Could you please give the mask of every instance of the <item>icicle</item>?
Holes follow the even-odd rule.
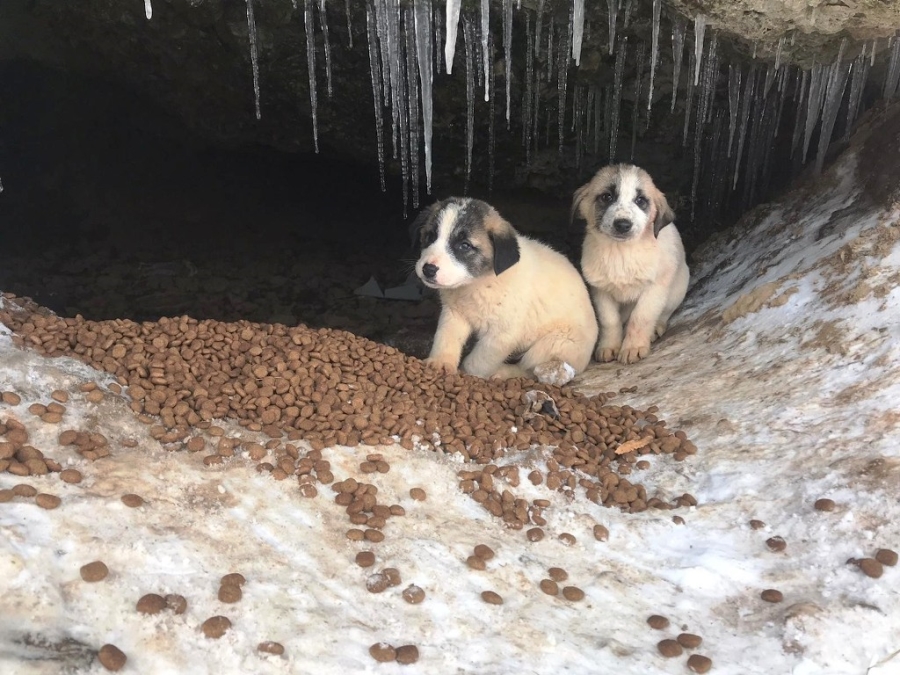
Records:
[[[861,52],[854,61],[852,67],[852,76],[847,111],[846,115],[844,140],[848,140],[852,131],[856,118],[858,114],[865,82],[867,78],[869,69],[865,43],[864,42]]]
[[[379,61],[379,49],[377,45],[378,38],[374,8],[372,2],[368,2],[366,6],[367,30],[367,37],[371,79],[375,117],[381,191],[385,192],[385,164],[383,131],[382,102],[381,67]]]
[[[464,16],[463,23],[465,53],[466,73],[466,168],[464,188],[464,194],[468,194],[472,167],[472,157],[474,138],[474,99],[475,85],[474,40],[473,29],[468,16]]]
[[[727,150],[727,158],[731,157],[735,134],[737,127],[739,109],[742,71],[739,66],[729,65],[729,82],[728,86],[729,104],[729,136]]]
[[[672,32],[673,54],[673,78],[672,91],[671,112],[674,113],[676,104],[678,88],[683,57],[686,27],[684,23],[676,19],[673,23]]]
[[[415,23],[415,12],[413,7],[407,5],[404,10],[404,32],[406,43],[406,70],[408,98],[409,144],[410,170],[412,186],[412,205],[415,210],[419,208],[420,185],[419,121],[419,65],[417,61],[417,49]]]
[[[698,86],[702,65],[702,58],[706,25],[707,21],[705,15],[700,14],[695,17],[695,29],[694,36],[695,58],[694,81],[694,86]]]
[[[144,0],[145,12],[146,18],[148,21],[152,19],[152,0]]]
[[[402,37],[401,20],[401,9],[399,0],[390,0],[394,5],[390,10],[389,16],[390,24],[390,32],[395,60],[391,65],[392,91],[392,112],[398,120],[398,124],[403,198],[403,213],[405,219],[409,198],[410,171],[409,150],[409,119],[407,103],[409,96],[407,89],[406,61],[404,56],[405,42]]]
[[[595,157],[599,157],[601,134],[601,125],[603,118],[601,114],[603,111],[603,102],[602,89],[598,89],[595,94],[594,99],[594,118],[593,141],[593,154]]]
[[[332,79],[331,56],[331,51],[326,10],[326,0],[319,0],[319,20],[322,31],[324,43],[325,66],[326,70],[327,92],[329,99],[332,97]]]
[[[877,38],[873,38],[871,49],[870,60],[870,67],[874,67],[877,48]]]
[[[573,32],[572,55],[575,62],[576,66],[580,66],[580,59],[582,46],[582,42],[584,34],[584,15],[585,9],[584,4],[584,0],[573,0]]]
[[[392,59],[391,45],[387,15],[387,8],[385,0],[375,0],[375,15],[376,21],[375,28],[377,32],[380,57],[384,107],[390,106],[391,94],[390,64]],[[392,140],[394,148],[393,152],[395,159],[397,154],[396,145],[396,129],[394,129]]]
[[[574,87],[572,99],[573,111],[572,117],[575,134],[575,168],[579,169],[581,164],[582,150],[581,123],[581,118],[583,110],[582,103],[582,87]]]
[[[894,41],[886,74],[883,89],[883,94],[884,98],[890,100],[896,96],[900,87],[900,39]]]
[[[446,40],[444,49],[446,66],[446,73],[451,75],[455,51],[460,10],[461,0],[446,0]]]
[[[349,44],[349,49],[353,50],[353,35],[351,19],[350,0],[345,0],[345,11]]]
[[[698,96],[698,108],[695,125],[694,144],[694,169],[691,199],[693,220],[695,215],[696,195],[699,184],[701,155],[705,126],[708,120],[709,112],[715,92],[715,86],[718,74],[717,47],[717,37],[714,33],[710,41],[709,48],[702,72],[702,76]]]
[[[751,60],[756,60],[758,47],[758,42],[754,40],[753,45]]]
[[[530,14],[526,13],[526,52],[525,59],[526,63],[525,86],[521,108],[522,118],[522,142],[526,152],[526,164],[530,164],[531,117],[532,111],[532,98],[534,86],[534,37],[531,31],[530,20]]]
[[[317,117],[316,65],[314,37],[313,16],[313,7],[310,0],[305,0],[304,7],[304,24],[306,40],[307,64],[308,69],[309,91],[314,141],[314,148],[316,153],[319,153],[318,140]],[[248,9],[251,5],[251,1],[248,0]],[[257,109],[257,117],[260,113]]]
[[[810,71],[803,69],[799,86],[799,93],[795,93],[795,100],[796,104],[795,115],[795,124],[792,141],[791,152],[792,159],[803,135],[805,117],[802,113],[802,109],[807,97],[807,89],[810,78]]]
[[[687,147],[691,116],[694,103],[694,92],[695,88],[694,81],[690,74],[696,67],[697,57],[695,51],[689,51],[689,58],[687,83],[685,97],[685,103],[683,135],[683,146]]]
[[[648,118],[652,106],[656,65],[658,60],[659,44],[660,16],[661,12],[661,0],[653,0],[652,11],[652,35],[651,46],[650,69],[650,78],[647,104]],[[673,88],[676,86],[673,82]]]
[[[636,0],[626,0],[625,5],[623,16],[623,30],[627,30],[629,27],[631,18],[635,9],[636,4]],[[619,4],[621,5],[621,0],[620,0]]]
[[[850,70],[851,62],[844,63],[842,59],[846,37],[842,42],[837,59],[830,67],[823,104],[822,123],[819,138],[818,149],[815,164],[815,172],[820,173],[824,164],[826,151],[830,143],[835,123],[837,119]]]
[[[553,78],[554,50],[554,24],[552,19],[548,26],[547,58],[547,63],[546,80],[549,85]]]
[[[607,0],[608,10],[609,34],[609,43],[608,52],[610,56],[614,53],[618,5],[619,0]]]
[[[632,132],[630,160],[634,161],[640,106],[639,102],[641,97],[643,74],[645,65],[646,47],[645,43],[641,42],[638,46],[637,52],[634,95],[634,103],[632,107]]]
[[[751,108],[754,98],[754,94],[756,74],[756,69],[754,65],[750,70],[744,84],[740,126],[738,134],[738,143],[736,156],[734,166],[732,189],[736,189],[740,174],[740,168],[750,115]]]
[[[483,69],[484,87],[484,100],[489,101],[489,86],[487,80],[489,76],[489,70],[492,65],[488,56],[488,43],[490,31],[489,13],[490,7],[490,0],[481,0],[481,11],[480,15],[481,25],[481,42]]]
[[[426,182],[427,193],[431,195],[432,185],[432,150],[433,104],[432,90],[433,82],[432,57],[432,5],[431,0],[414,0],[415,18],[416,48],[418,56],[421,107],[422,111]]]
[[[535,51],[535,59],[536,63],[539,63],[541,58],[541,40],[545,0],[538,0],[538,4],[536,12],[536,18],[534,39]]]
[[[780,68],[782,56],[783,48],[785,39],[783,35],[778,41],[776,50],[774,67],[776,71]]]
[[[558,91],[558,129],[559,151],[561,154],[563,150],[565,113],[566,105],[568,64],[572,41],[573,8],[569,7],[569,28],[565,45],[559,44],[558,57],[557,83]]]
[[[443,49],[439,46],[444,42],[443,33],[443,14],[439,8],[435,7],[434,12],[434,28],[435,36],[434,40],[435,56],[435,72],[441,73],[443,66]]]
[[[489,155],[488,193],[492,194],[495,169],[495,155],[496,145],[495,122],[496,117],[495,104],[496,94],[494,69],[490,68],[488,81],[490,90],[489,103]],[[494,52],[493,35],[489,36],[489,46],[488,50],[490,57],[490,62],[493,63],[494,59]]]
[[[616,54],[614,84],[614,88],[611,105],[611,121],[609,126],[610,142],[610,153],[609,151],[610,162],[614,161],[616,155],[616,151],[618,131],[624,70],[627,53],[627,35],[620,40]]]
[[[827,75],[825,68],[820,64],[814,64],[811,72],[807,105],[802,157],[802,163],[806,163],[807,156],[810,142],[820,114],[825,94]]]
[[[512,59],[513,15],[512,0],[504,0],[503,13],[503,41],[505,60],[506,107],[506,113],[507,127],[509,128],[511,117],[511,92],[512,70]]]
[[[253,8],[253,0],[246,0],[248,29],[248,34],[249,40],[255,102],[255,115],[257,120],[261,119],[260,98],[259,73],[258,56],[258,41],[257,30]],[[315,110],[313,112],[314,127],[315,129]]]

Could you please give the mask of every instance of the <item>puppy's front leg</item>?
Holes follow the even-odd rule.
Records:
[[[467,321],[456,313],[445,307],[441,312],[433,344],[427,362],[451,372],[457,371],[464,346],[472,331],[471,327]]]
[[[618,356],[619,361],[626,364],[633,363],[645,357],[649,352],[652,339],[666,302],[668,285],[656,282],[639,297],[628,321],[625,338]]]
[[[619,305],[610,295],[596,288],[591,287],[591,294],[597,313],[600,325],[600,339],[595,352],[595,359],[600,362],[608,362],[616,359],[622,344],[622,322]]]
[[[488,378],[496,374],[504,365],[506,359],[512,351],[512,347],[501,340],[495,335],[489,335],[479,339],[475,346],[463,362],[462,367],[464,372],[483,378]]]

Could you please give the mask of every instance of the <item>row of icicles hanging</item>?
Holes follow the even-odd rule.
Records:
[[[366,0],[366,26],[381,186],[385,189],[385,133],[382,110],[390,110],[392,155],[401,165],[404,212],[410,199],[414,209],[419,207],[421,155],[424,160],[427,193],[431,194],[433,121],[432,94],[434,65],[452,75],[458,34],[462,28],[465,51],[467,105],[465,190],[471,177],[474,136],[475,80],[489,103],[489,190],[494,176],[494,45],[490,27],[490,0],[481,0],[478,15],[461,14],[461,0],[447,0],[442,11],[432,6],[432,0]],[[770,148],[754,149],[753,144],[773,143],[788,89],[788,69],[780,62],[786,38],[779,38],[774,60],[758,78],[755,63],[742,79],[741,67],[728,66],[728,112],[713,110],[720,64],[715,33],[705,50],[706,16],[699,15],[694,18],[694,46],[690,58],[683,140],[687,146],[691,110],[696,92],[692,204],[696,201],[703,141],[731,160],[732,191],[737,188],[745,140],[752,146],[744,168],[755,183],[760,167],[768,163]],[[876,45],[874,40],[867,58],[865,47],[858,58],[842,63],[844,44],[831,66],[817,64],[808,70],[797,69],[792,91],[798,111],[791,155],[802,139],[804,164],[815,126],[822,121],[816,167],[820,169],[849,78],[853,73],[847,109],[847,127],[851,126],[858,111],[867,68],[875,63]],[[545,0],[538,0],[532,34],[531,13],[526,11],[526,89],[522,104],[523,141],[528,159],[538,136],[539,96],[534,66],[545,47],[547,58],[546,82],[549,87],[555,59],[557,75],[559,151],[563,146],[569,61],[579,67],[585,32],[584,0],[571,0],[567,30],[557,29],[557,59],[553,58],[554,23],[549,21],[545,37],[543,27]],[[623,80],[628,36],[616,40],[617,25],[627,28],[637,0],[607,0],[610,56],[615,55],[613,88],[605,93],[605,129],[611,162],[616,156]],[[327,95],[332,96],[331,53],[325,0],[302,0],[314,145],[318,153],[318,134],[315,27],[316,17],[323,37]],[[572,96],[572,128],[575,132],[577,159],[591,132],[597,152],[601,114],[601,91],[582,87]],[[659,51],[661,0],[652,0],[652,32],[645,120],[649,123]],[[261,117],[257,34],[253,0],[246,0],[256,119]],[[685,23],[672,21],[673,85],[671,109],[674,113],[685,42]],[[513,0],[502,0],[503,55],[506,73],[512,72]],[[900,87],[900,38],[893,45],[883,88],[884,98],[894,98]],[[647,47],[641,43],[636,50],[638,67],[632,125],[632,160]],[[506,122],[511,125],[511,77],[505,77]],[[769,109],[765,103],[774,82],[781,99]],[[350,48],[353,44],[349,0],[344,1]],[[707,182],[723,186],[726,180],[713,171]],[[151,0],[144,0],[147,19],[152,17]],[[749,185],[750,202],[756,185]],[[297,0],[291,0],[294,9],[299,9]],[[714,133],[705,134],[710,123]],[[546,131],[549,139],[550,111]],[[728,123],[727,135],[720,129]]]

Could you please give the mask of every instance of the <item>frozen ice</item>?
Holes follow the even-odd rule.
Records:
[[[573,32],[572,55],[576,65],[579,66],[582,47],[582,42],[584,34],[584,15],[585,9],[584,4],[584,0],[573,0],[573,11],[572,15],[573,23]]]
[[[609,127],[609,158],[610,162],[615,161],[618,136],[618,132],[624,72],[624,70],[627,54],[627,36],[623,36],[620,40],[617,48],[615,64],[614,84],[613,93],[611,99],[611,121]]]
[[[609,34],[609,39],[608,52],[610,56],[614,53],[616,32],[617,17],[619,0],[607,0],[608,12]]]
[[[474,140],[474,113],[475,79],[474,41],[473,28],[468,16],[464,16],[463,22],[466,72],[466,151],[465,174],[464,194],[468,194],[472,168],[472,156]]]
[[[152,17],[152,0],[144,0],[145,11],[146,19],[151,21]]]
[[[461,0],[446,0],[446,39],[444,51],[446,66],[446,73],[451,75],[455,52],[455,48],[459,21]]]
[[[674,19],[672,27],[673,61],[672,95],[671,108],[671,113],[675,111],[680,74],[683,60],[684,45],[686,32],[686,25],[678,19]]]
[[[648,114],[651,109],[653,99],[655,75],[659,52],[659,36],[660,26],[661,0],[653,0],[652,11],[652,27],[649,88],[647,100],[647,108]],[[672,87],[676,86],[674,82]]]
[[[326,73],[327,94],[330,100],[333,92],[332,81],[331,52],[331,48],[327,17],[326,0],[319,0],[319,20],[322,31],[324,46],[325,67]]]
[[[381,67],[379,59],[379,53],[378,38],[374,8],[370,2],[366,6],[367,30],[367,41],[370,65],[370,74],[372,87],[377,141],[377,149],[379,165],[379,171],[381,190],[385,192],[385,160],[383,130],[383,113],[381,73]]]
[[[253,0],[246,0],[248,29],[248,35],[249,39],[255,104],[255,115],[257,120],[261,119],[260,98],[259,73],[258,54],[258,42],[257,29],[253,9]]]
[[[504,0],[503,9],[503,39],[505,66],[506,104],[506,119],[508,129],[511,121],[511,93],[512,71],[512,53],[513,21],[513,13],[512,0]]]
[[[490,0],[481,0],[480,11],[480,27],[481,49],[483,70],[484,90],[484,100],[489,101],[489,87],[487,81],[491,64],[489,57],[488,43],[490,31],[490,23],[489,19],[490,11]]]
[[[432,32],[432,5],[431,0],[415,0],[414,6],[415,14],[416,50],[417,50],[420,87],[420,96],[422,112],[426,181],[427,192],[431,195],[432,185],[432,144],[433,122],[433,103]]]

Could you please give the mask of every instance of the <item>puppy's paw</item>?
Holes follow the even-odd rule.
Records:
[[[599,362],[610,362],[615,360],[619,354],[619,348],[610,346],[600,345],[595,349],[595,360]]]
[[[652,335],[651,336],[651,342],[655,342],[659,337],[660,339],[667,329],[667,322],[659,322],[656,326]]]
[[[456,363],[441,357],[430,357],[425,359],[425,363],[434,368],[448,374],[453,374],[458,372],[458,367]]]
[[[632,364],[642,359],[648,355],[650,351],[650,343],[629,343],[626,341],[623,346],[618,355],[618,361],[624,364]]]

